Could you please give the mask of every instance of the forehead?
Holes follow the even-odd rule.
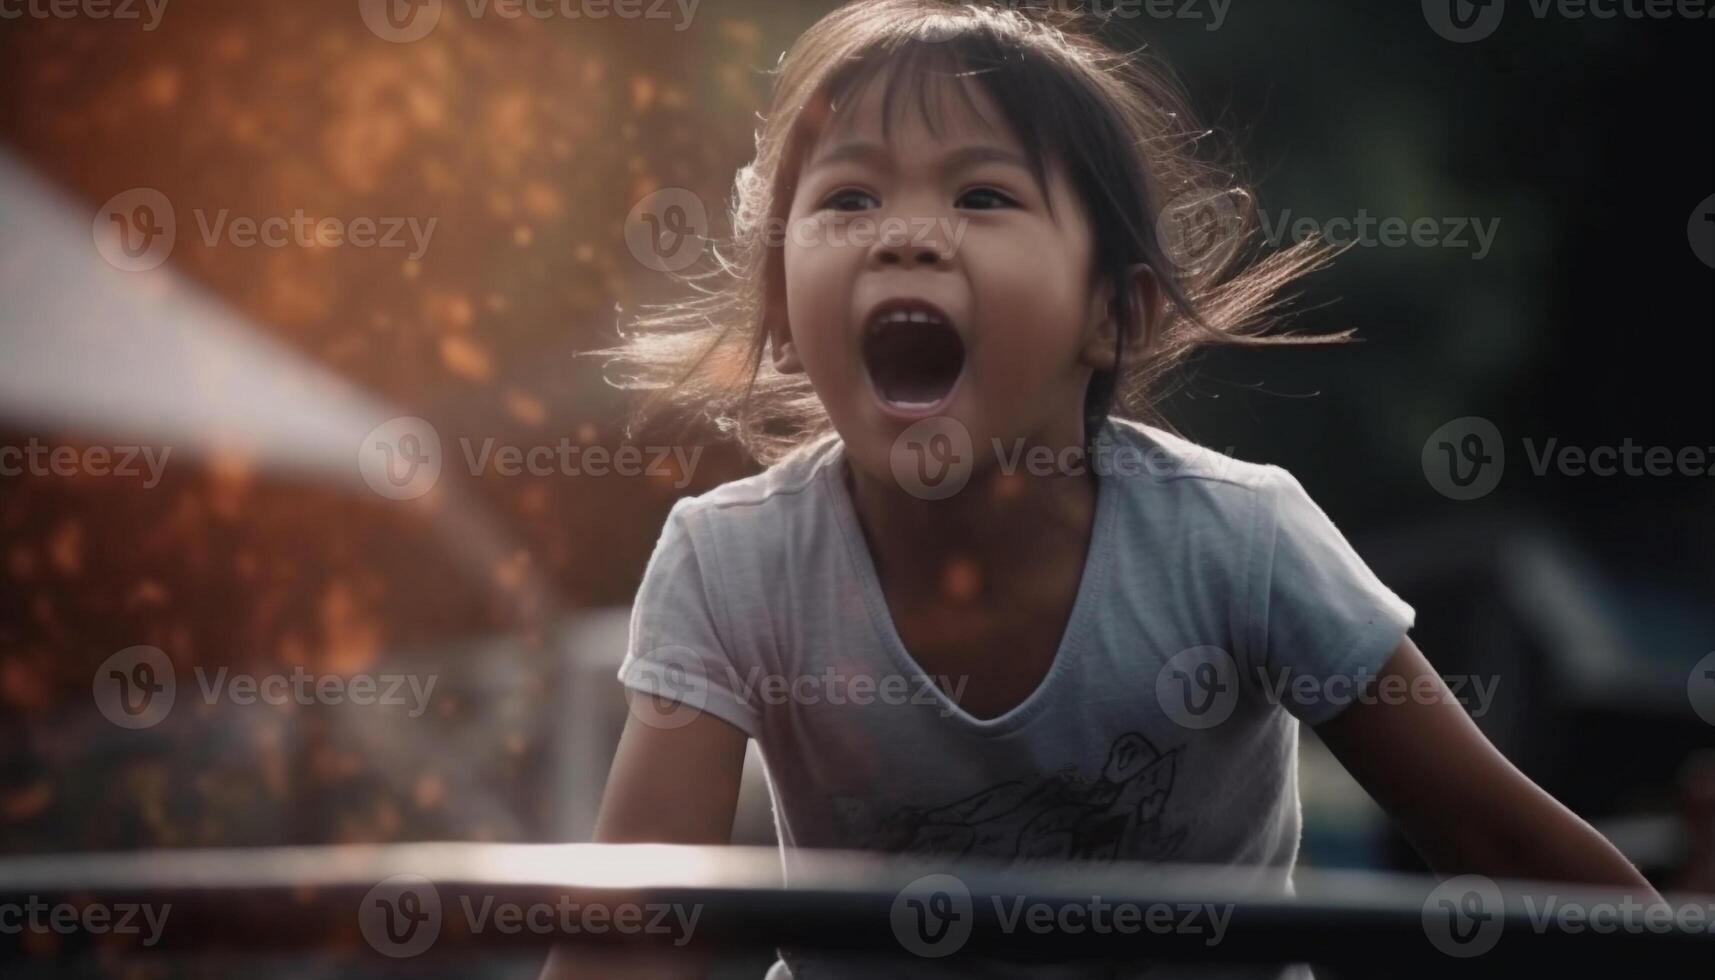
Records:
[[[1045,154],[1019,127],[1030,127],[1029,119],[1014,120],[974,72],[933,51],[910,53],[863,66],[849,77],[831,84],[809,116],[812,123],[810,147],[802,165],[809,169],[829,150],[859,141],[881,144],[892,158],[938,157],[956,148],[976,146],[994,147],[1024,161],[1040,192],[1051,202],[1070,193],[1053,150]]]
[[[908,137],[926,136],[943,142],[991,142],[1013,149],[1022,149],[1021,141],[991,93],[969,73],[959,73],[950,66],[895,61],[879,66],[830,92],[830,118],[819,139],[821,145],[838,138],[877,138],[891,144],[902,128]]]

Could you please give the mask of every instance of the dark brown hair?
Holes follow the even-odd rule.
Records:
[[[958,76],[984,86],[1019,139],[1046,198],[1046,160],[1062,165],[1092,224],[1096,276],[1114,285],[1119,368],[1094,374],[1084,404],[1088,438],[1111,412],[1167,426],[1155,404],[1190,355],[1205,344],[1266,344],[1341,341],[1351,332],[1310,336],[1262,333],[1278,318],[1281,288],[1327,261],[1333,250],[1310,240],[1259,257],[1250,245],[1256,225],[1254,198],[1193,118],[1181,89],[1166,68],[1140,52],[1119,52],[1097,39],[1095,19],[1067,9],[951,0],[859,0],[836,9],[807,30],[780,60],[770,108],[756,136],[756,158],[736,176],[730,213],[731,237],[714,245],[715,268],[686,277],[696,295],[637,317],[607,355],[611,383],[648,392],[635,411],[634,425],[671,411],[686,421],[709,421],[766,465],[832,428],[806,377],[780,374],[766,358],[768,315],[784,316],[783,247],[777,230],[787,219],[804,156],[887,66],[883,121],[890,128],[902,90],[914,90],[932,133],[930,83]],[[1140,311],[1129,271],[1141,262],[1153,269],[1160,287],[1160,309]]]

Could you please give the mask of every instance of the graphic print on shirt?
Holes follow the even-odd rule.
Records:
[[[904,806],[882,821],[880,830],[866,846],[872,849],[921,854],[1031,859],[1112,861],[1119,858],[1165,860],[1177,854],[1185,842],[1186,827],[1173,828],[1162,818],[1173,789],[1181,747],[1162,753],[1139,732],[1120,735],[1111,745],[1103,769],[1093,778],[1082,777],[1074,770],[1051,774],[1032,782],[1008,780],[952,803],[930,808]]]

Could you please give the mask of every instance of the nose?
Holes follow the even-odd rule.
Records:
[[[925,228],[920,229],[909,224],[892,224],[884,221],[869,254],[869,262],[872,267],[910,267],[937,268],[950,263],[951,253]]]

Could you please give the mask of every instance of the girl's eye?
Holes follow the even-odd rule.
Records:
[[[1002,192],[993,188],[980,187],[969,190],[960,198],[960,202],[976,201],[981,203],[963,206],[979,210],[987,210],[1012,206],[1016,204],[1009,196]]]
[[[874,196],[864,191],[852,188],[848,188],[838,191],[824,202],[824,207],[830,207],[836,210],[859,210],[865,207],[862,201],[875,202]],[[846,207],[841,204],[849,204],[855,200],[859,203],[854,207]]]

